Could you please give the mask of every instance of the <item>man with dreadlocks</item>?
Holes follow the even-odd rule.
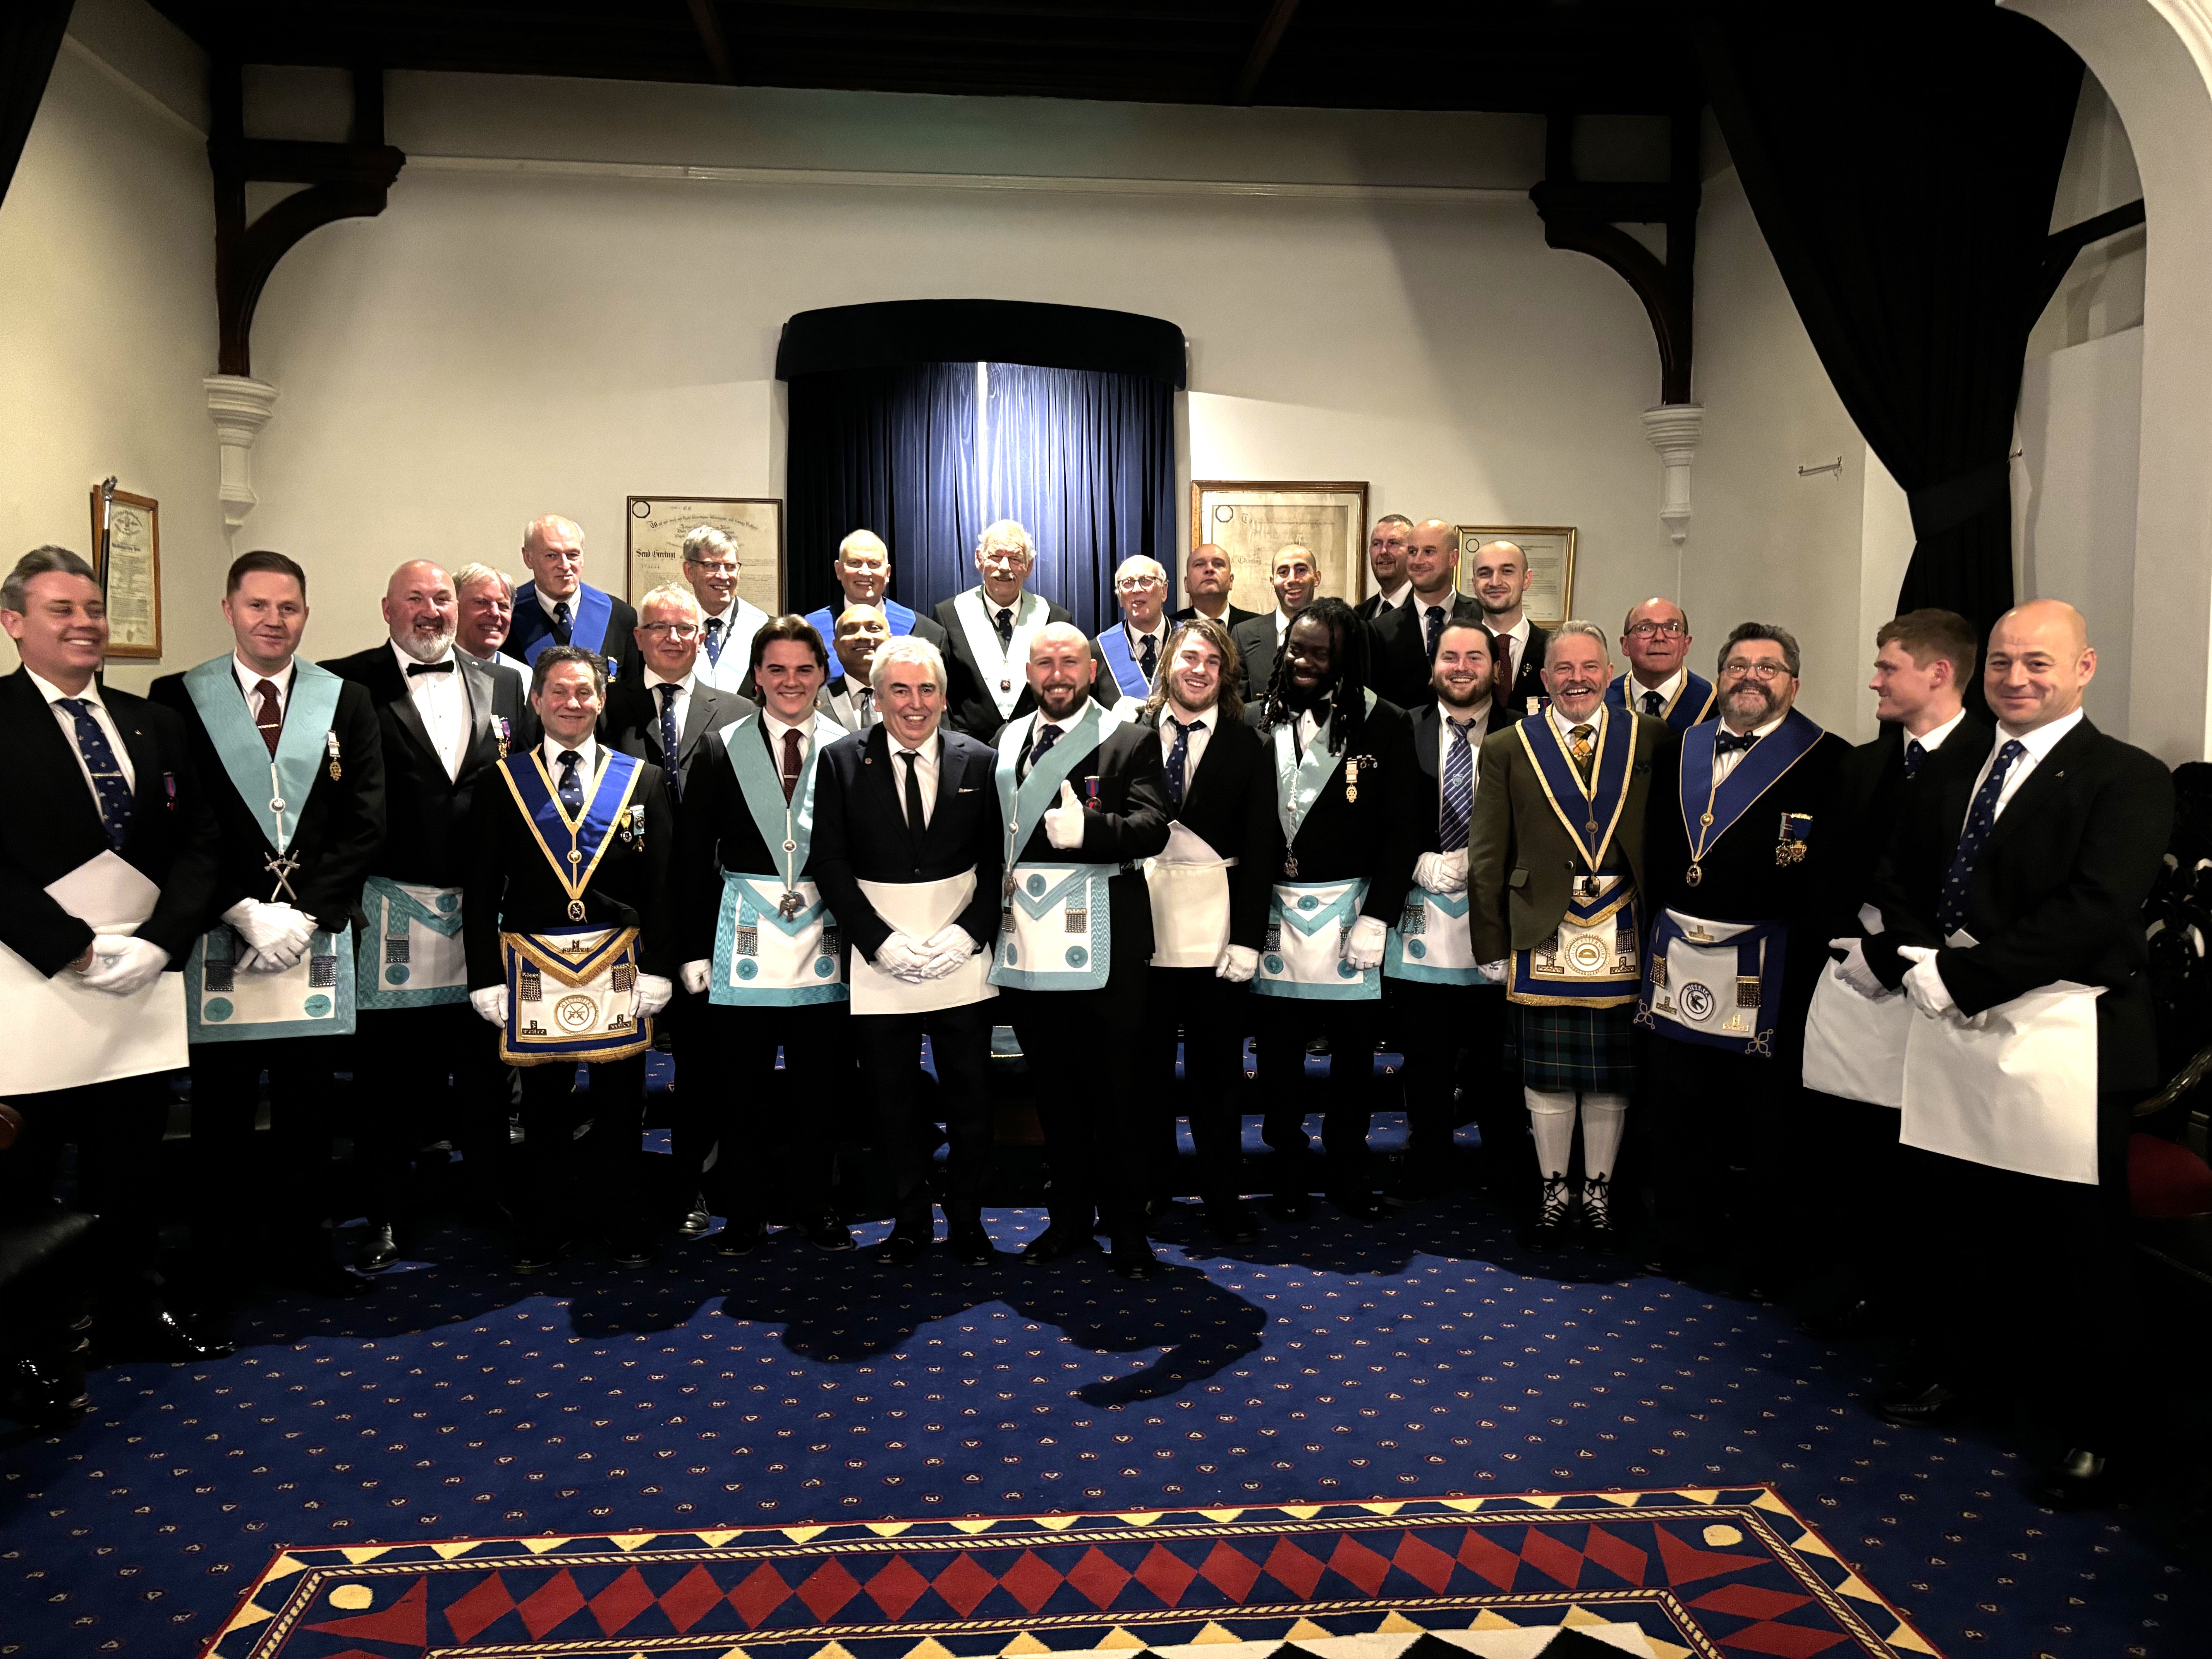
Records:
[[[1273,1211],[1285,1220],[1302,1219],[1308,1208],[1302,1087],[1308,1040],[1317,1033],[1328,1038],[1332,1057],[1323,1131],[1328,1198],[1348,1215],[1367,1219],[1380,1208],[1369,1176],[1366,1143],[1382,958],[1389,927],[1402,912],[1419,848],[1423,809],[1410,721],[1403,711],[1368,690],[1368,631],[1352,607],[1340,599],[1316,599],[1291,621],[1253,718],[1269,741],[1284,849],[1254,988],[1267,999],[1257,1037],[1260,1089],[1267,1103],[1262,1136],[1274,1153]]]

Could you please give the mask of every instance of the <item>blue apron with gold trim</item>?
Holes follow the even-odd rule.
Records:
[[[1096,748],[1108,723],[1098,703],[1087,698],[1084,710],[1017,787],[1017,765],[1042,717],[1016,723],[1000,736],[994,775],[1006,841],[1000,927],[988,980],[1002,988],[1042,991],[1090,990],[1104,987],[1110,969],[1109,881],[1119,866],[1064,860],[1017,865],[1018,852],[1055,802],[1060,785]]]
[[[1781,1003],[1787,931],[1779,922],[1720,923],[1662,908],[1652,928],[1644,999],[1639,1004],[1635,1022],[1665,1036],[1771,1059],[1773,1033]]]
[[[842,977],[840,931],[814,883],[801,877],[810,855],[817,764],[824,744],[845,735],[841,726],[818,714],[813,716],[800,775],[787,802],[764,737],[762,719],[756,714],[726,729],[721,738],[755,829],[782,866],[779,873],[722,872],[724,888],[711,966],[709,1002],[726,1006],[796,1006],[845,1001],[848,994]]]
[[[1507,984],[1509,1000],[1523,1006],[1601,1008],[1626,1006],[1637,1000],[1641,921],[1638,896],[1626,872],[1603,872],[1626,804],[1635,748],[1634,720],[1606,713],[1599,719],[1591,780],[1585,785],[1559,725],[1547,711],[1523,719],[1514,729],[1548,802],[1576,850],[1577,862],[1568,907],[1553,934],[1536,945],[1514,951]]]

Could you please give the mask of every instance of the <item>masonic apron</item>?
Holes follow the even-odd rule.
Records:
[[[1903,1106],[1906,1047],[1914,1016],[1910,999],[1899,990],[1870,1000],[1844,983],[1838,963],[1826,963],[1813,994],[1805,1035],[1802,1079],[1807,1088],[1841,1098],[1897,1109]],[[1881,918],[1871,906],[1862,906],[1858,919],[1870,934],[1881,932]]]
[[[810,857],[815,784],[822,746],[844,734],[836,723],[818,714],[812,720],[799,776],[787,801],[758,715],[750,716],[726,729],[721,738],[754,826],[780,865],[775,872],[722,871],[723,891],[711,966],[709,1000],[723,1006],[793,1006],[845,1001],[848,994],[839,973],[840,933],[815,884],[800,876]]]
[[[1083,712],[1018,786],[1017,769],[1036,721],[1017,722],[1000,736],[995,781],[1006,840],[1000,926],[990,975],[992,984],[1005,988],[1043,991],[1099,989],[1105,985],[1111,965],[1109,883],[1119,866],[1070,860],[1017,864],[1017,855],[1079,763],[1093,753],[1107,725],[1098,703],[1087,699]],[[1097,780],[1084,780],[1086,810],[1096,805]]]
[[[272,884],[264,902],[297,903],[289,879],[302,866],[290,848],[318,769],[326,765],[334,782],[342,777],[343,759],[333,723],[342,684],[337,677],[304,659],[295,659],[278,746],[272,758],[242,696],[228,654],[188,670],[184,683],[233,789],[247,803],[266,802],[264,868]],[[349,929],[316,932],[297,964],[279,972],[252,971],[245,965],[247,951],[240,935],[220,924],[195,942],[184,975],[189,1037],[193,1042],[350,1035],[355,1030],[356,963]]]
[[[975,664],[981,684],[1003,722],[1011,720],[1026,684],[1026,665],[1030,638],[1047,624],[1048,607],[1042,597],[1025,592],[1014,609],[1011,641],[1002,645],[986,605],[984,592],[980,586],[963,592],[954,599],[954,611]]]
[[[927,1013],[986,1000],[999,994],[990,978],[995,953],[977,951],[952,975],[914,984],[879,969],[856,951],[852,954],[849,969],[852,1008],[855,1015],[896,1015]],[[974,896],[977,880],[973,868],[958,876],[930,882],[898,883],[859,880],[857,884],[886,926],[920,942],[960,919]]]
[[[362,897],[368,924],[358,947],[357,1006],[364,1011],[398,1010],[467,1001],[468,993],[460,890],[406,883],[372,875],[366,881]]]
[[[1625,1006],[1636,1000],[1641,923],[1633,883],[1625,872],[1601,871],[1611,857],[1629,790],[1635,742],[1633,720],[1601,712],[1590,779],[1585,782],[1562,733],[1547,712],[1533,714],[1515,725],[1515,734],[1553,811],[1576,851],[1576,864],[1567,908],[1550,938],[1512,955],[1507,982],[1509,1001],[1528,1006],[1602,1008]]]
[[[1143,862],[1153,925],[1154,948],[1150,965],[1164,968],[1214,968],[1231,940],[1231,872],[1238,860],[1220,858],[1204,839],[1177,822],[1170,825],[1169,843],[1161,854]]]
[[[1357,801],[1358,758],[1332,755],[1328,750],[1333,714],[1319,724],[1302,754],[1297,750],[1295,720],[1278,724],[1271,733],[1275,764],[1278,812],[1285,841],[1285,879],[1275,882],[1254,990],[1260,994],[1299,1000],[1350,1000],[1380,999],[1380,969],[1358,969],[1343,959],[1345,945],[1367,896],[1368,877],[1318,882],[1297,878],[1294,846],[1304,821],[1341,769],[1346,801]],[[1371,690],[1365,695],[1370,712],[1376,700]]]

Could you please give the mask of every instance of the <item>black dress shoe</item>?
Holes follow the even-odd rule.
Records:
[[[1239,1201],[1232,1204],[1207,1204],[1203,1217],[1203,1224],[1209,1235],[1218,1243],[1229,1245],[1243,1245],[1256,1242],[1261,1231],[1258,1218],[1248,1206]]]
[[[1070,1224],[1054,1222],[1024,1248],[1023,1259],[1033,1262],[1043,1263],[1060,1260],[1080,1251],[1097,1248],[1094,1236]]]
[[[889,1265],[907,1266],[917,1261],[933,1242],[933,1230],[927,1222],[912,1223],[898,1223],[882,1247],[883,1260]]]
[[[400,1256],[400,1250],[393,1224],[388,1221],[370,1223],[366,1241],[356,1264],[357,1271],[367,1273],[381,1273],[393,1265]]]
[[[2085,1449],[2075,1449],[2044,1472],[2036,1483],[2033,1493],[2037,1503],[2056,1510],[2077,1510],[2100,1507],[2114,1501],[2113,1480],[2106,1457]]]
[[[1329,1202],[1349,1218],[1370,1222],[1381,1214],[1382,1207],[1380,1199],[1372,1192],[1357,1189],[1333,1188],[1326,1194]]]
[[[71,1427],[84,1416],[90,1405],[81,1370],[46,1360],[21,1358],[0,1364],[0,1415],[30,1427],[53,1431]]]
[[[1310,1211],[1310,1195],[1302,1191],[1278,1193],[1267,1200],[1268,1209],[1279,1219],[1287,1223],[1297,1223],[1305,1220]]]
[[[997,1253],[990,1237],[979,1219],[949,1223],[946,1243],[949,1252],[963,1265],[978,1268],[988,1267],[995,1261]]]
[[[525,1240],[518,1243],[511,1254],[509,1262],[510,1271],[519,1275],[536,1275],[549,1271],[569,1249],[572,1241],[564,1236]]]
[[[712,1230],[712,1218],[707,1200],[702,1194],[695,1196],[678,1223],[677,1231],[679,1237],[690,1240],[703,1237]]]
[[[1148,1281],[1159,1278],[1163,1267],[1145,1237],[1134,1237],[1114,1239],[1107,1261],[1109,1270],[1117,1276],[1139,1282]]]
[[[1564,1245],[1571,1214],[1571,1196],[1565,1174],[1543,1176],[1536,1216],[1523,1232],[1523,1240],[1528,1248],[1541,1250],[1557,1249]]]
[[[626,1269],[640,1268],[651,1263],[659,1255],[659,1245],[648,1239],[623,1235],[609,1237],[606,1242],[611,1258],[616,1266]]]
[[[1940,1381],[1896,1389],[1876,1402],[1878,1413],[1890,1422],[1908,1426],[1927,1426],[1938,1425],[1955,1415],[1960,1396],[1955,1389]]]
[[[143,1361],[162,1363],[194,1363],[230,1357],[235,1351],[234,1345],[224,1338],[203,1336],[187,1328],[167,1309],[158,1309],[120,1320],[102,1319],[94,1323],[94,1350],[99,1362]]]
[[[818,1249],[829,1252],[842,1252],[854,1250],[855,1244],[849,1228],[834,1211],[825,1209],[812,1219],[801,1224],[800,1230],[810,1243]]]
[[[768,1230],[765,1222],[758,1219],[745,1220],[732,1218],[714,1237],[714,1247],[717,1253],[726,1257],[738,1257],[750,1254],[765,1240]]]

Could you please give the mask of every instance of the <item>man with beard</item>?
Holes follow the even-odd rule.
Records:
[[[1389,925],[1401,918],[1413,875],[1425,809],[1408,717],[1367,689],[1369,631],[1346,602],[1331,597],[1304,605],[1289,627],[1261,704],[1249,714],[1273,751],[1274,803],[1285,843],[1255,986],[1270,1002],[1261,1020],[1257,1047],[1265,1141],[1273,1152],[1273,1210],[1285,1220],[1302,1219],[1308,1212],[1304,1091],[1307,1043],[1317,1033],[1328,1040],[1332,1056],[1323,1128],[1328,1197],[1348,1216],[1370,1219],[1380,1208],[1369,1176],[1367,1144],[1382,958]]]
[[[1291,622],[1318,594],[1318,566],[1310,549],[1292,544],[1279,550],[1272,563],[1270,578],[1276,603],[1269,615],[1249,619],[1231,628],[1231,637],[1243,666],[1243,695],[1249,707],[1256,707],[1273,682],[1279,653]]]
[[[1411,532],[1404,568],[1407,577],[1407,598],[1396,605],[1384,609],[1373,624],[1376,685],[1380,695],[1409,710],[1429,701],[1431,665],[1443,628],[1452,621],[1480,622],[1484,612],[1475,600],[1456,592],[1456,577],[1460,555],[1457,526],[1431,519],[1416,526]]]
[[[1638,952],[1647,891],[1643,850],[1654,760],[1674,742],[1664,724],[1604,705],[1610,674],[1603,630],[1589,622],[1567,621],[1547,638],[1543,680],[1551,705],[1490,734],[1483,748],[1468,859],[1474,951],[1490,977],[1504,981],[1515,1014],[1523,1090],[1542,1184],[1528,1242],[1540,1248],[1560,1244],[1577,1210],[1586,1239],[1602,1249],[1614,1243],[1611,1181],[1638,1066],[1631,1019],[1639,981]],[[1583,1179],[1578,1206],[1568,1179],[1580,1115]]]
[[[459,1149],[477,1197],[488,1208],[497,1198],[507,1136],[507,1076],[491,1037],[469,1008],[462,905],[467,848],[465,828],[475,790],[514,743],[523,721],[520,678],[456,648],[457,586],[434,562],[413,560],[393,571],[381,605],[388,641],[323,666],[365,690],[376,715],[386,775],[386,836],[369,864],[362,896],[368,921],[356,945],[356,1146],[369,1227],[357,1267],[380,1273],[398,1259],[403,1231],[412,1218],[411,1165],[417,1149],[443,1139]]]
[[[1687,668],[1686,659],[1692,640],[1686,612],[1671,600],[1654,597],[1632,608],[1626,617],[1620,642],[1630,666],[1607,687],[1607,702],[1613,708],[1628,708],[1633,694],[1633,712],[1663,720],[1678,733],[1711,716],[1717,699],[1713,686]]]
[[[836,631],[842,617],[854,607],[873,610],[884,618],[886,638],[917,635],[943,650],[946,641],[944,629],[931,617],[921,616],[889,596],[891,567],[888,548],[873,532],[859,528],[842,541],[833,562],[833,576],[839,590],[839,599],[809,613],[806,619],[816,628],[830,655],[830,671],[833,684],[841,678],[864,686],[867,681],[867,666],[841,656],[836,647]]]
[[[1383,616],[1403,605],[1413,588],[1407,574],[1407,562],[1415,526],[1404,515],[1392,513],[1377,520],[1371,532],[1369,556],[1374,590],[1355,607],[1361,620],[1371,625],[1379,622]]]
[[[1206,1230],[1221,1244],[1250,1243],[1259,1231],[1240,1189],[1243,1049],[1255,1009],[1246,988],[1256,971],[1280,845],[1268,755],[1256,732],[1243,721],[1234,647],[1220,623],[1200,618],[1180,625],[1168,641],[1165,670],[1138,719],[1139,728],[1157,731],[1173,823],[1167,846],[1145,866],[1154,928],[1139,1090],[1159,1091],[1145,1103],[1148,1192],[1164,1195],[1176,1151],[1172,1097],[1178,1036]]]
[[[1656,908],[1636,1023],[1652,1032],[1647,1068],[1659,1162],[1657,1218],[1662,1257],[1674,1273],[1718,1270],[1732,1285],[1778,1289],[1798,1265],[1788,1253],[1806,1161],[1813,1155],[1799,1099],[1804,1020],[1815,981],[1827,957],[1821,865],[1838,852],[1832,785],[1850,746],[1795,708],[1801,655],[1796,638],[1777,625],[1747,622],[1735,628],[1719,654],[1719,718],[1691,727],[1656,769],[1645,860]]]
[[[988,742],[1006,722],[1018,719],[1035,707],[1035,696],[1025,673],[1030,640],[1048,623],[1073,621],[1067,611],[1024,589],[1035,562],[1035,548],[1027,529],[1013,520],[1000,520],[985,528],[973,553],[979,584],[938,604],[933,617],[947,635],[942,648],[951,680],[946,718],[955,729]]]
[[[1112,1271],[1140,1280],[1158,1272],[1144,1231],[1144,1195],[1131,1051],[1140,1031],[1153,927],[1146,885],[1137,865],[1167,845],[1170,808],[1158,734],[1151,726],[1113,722],[1090,693],[1096,666],[1090,641],[1073,624],[1048,623],[1030,640],[1027,675],[1037,707],[1000,734],[994,776],[1005,841],[1000,929],[990,976],[1027,1060],[1052,1175],[1050,1225],[1025,1249],[1026,1258],[1047,1262],[1092,1246],[1095,1230],[1109,1234]]]
[[[1194,546],[1186,562],[1184,592],[1190,603],[1173,614],[1172,621],[1182,623],[1201,618],[1212,621],[1231,634],[1238,625],[1260,615],[1234,605],[1231,599],[1235,580],[1229,553],[1218,544],[1208,543]]]
[[[1535,710],[1535,701],[1543,696],[1547,632],[1530,623],[1522,606],[1531,574],[1526,552],[1513,542],[1499,540],[1480,544],[1469,557],[1468,584],[1483,612],[1483,621],[1498,641],[1495,650],[1505,711],[1516,720]]]
[[[866,604],[848,605],[836,619],[834,632],[835,647],[831,658],[832,676],[820,696],[826,711],[848,732],[862,732],[881,722],[882,714],[876,707],[871,678],[876,652],[893,636],[888,618],[881,610]]]

